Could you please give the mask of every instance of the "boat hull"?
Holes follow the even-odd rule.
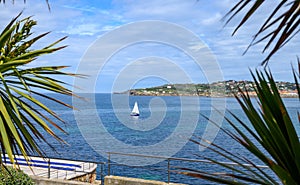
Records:
[[[139,113],[131,113],[130,116],[139,116]]]

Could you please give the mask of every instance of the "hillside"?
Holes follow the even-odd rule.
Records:
[[[208,96],[217,97],[232,96],[233,92],[238,92],[238,88],[248,91],[250,95],[255,96],[254,88],[255,84],[251,81],[238,81],[230,80],[228,81],[217,82],[210,84],[167,84],[160,86],[147,88],[135,89],[128,90],[128,91],[122,93],[128,93],[134,96]],[[275,82],[280,92],[283,97],[297,97],[296,87],[296,83],[284,82]]]

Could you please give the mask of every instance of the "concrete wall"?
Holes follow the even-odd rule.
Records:
[[[104,185],[151,185],[186,185],[184,184],[172,183],[160,182],[162,181],[146,180],[142,179],[125,177],[115,176],[106,176],[104,181]],[[68,180],[54,179],[50,179],[42,177],[35,176],[31,176],[32,180],[34,181],[36,185],[101,185],[101,181],[97,181],[91,184],[91,183],[75,181]]]
[[[30,176],[35,183],[37,185],[92,185],[91,183],[82,182],[76,181],[67,180],[55,179],[50,179],[42,177],[34,176]],[[102,183],[100,182],[94,182],[93,185],[100,185]]]
[[[185,184],[170,183],[160,182],[162,181],[147,180],[135,178],[122,177],[118,176],[106,176],[104,181],[104,185],[116,185],[114,184],[121,185],[183,185]]]
[[[81,176],[78,176],[74,178],[70,179],[70,180],[83,182],[87,182],[92,183],[96,181],[96,170],[93,171],[93,172],[89,174],[85,174]]]

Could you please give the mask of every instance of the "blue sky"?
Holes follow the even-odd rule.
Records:
[[[220,68],[223,80],[251,80],[249,68],[255,69],[266,55],[261,53],[263,45],[261,44],[251,48],[246,55],[242,55],[259,25],[259,21],[264,18],[268,9],[275,1],[268,1],[265,7],[242,28],[238,31],[237,35],[232,37],[231,34],[237,22],[237,19],[225,27],[221,20],[236,1],[232,0],[213,1],[199,0],[155,0],[149,1],[119,0],[115,1],[101,0],[88,1],[78,0],[50,0],[51,12],[48,11],[46,1],[28,0],[25,5],[20,1],[13,5],[9,2],[1,6],[0,17],[1,29],[16,15],[23,9],[23,17],[33,15],[38,22],[34,32],[38,34],[48,31],[52,32],[49,36],[41,41],[38,45],[42,46],[64,36],[69,36],[62,44],[69,47],[49,56],[41,58],[31,65],[65,65],[72,66],[66,71],[77,72],[78,67],[84,58],[84,54],[104,35],[127,24],[142,21],[157,20],[175,24],[188,30],[199,37],[203,44],[210,49]],[[178,49],[162,43],[143,42],[127,46],[112,55],[102,68],[98,68],[96,74],[90,71],[97,64],[96,56],[105,50],[95,52],[95,60],[88,64],[92,67],[82,71],[88,75],[96,75],[96,83],[92,84],[95,92],[110,92],[114,90],[126,90],[123,88],[113,88],[113,84],[122,84],[129,80],[126,78],[135,74],[148,74],[142,75],[128,87],[142,87],[158,85],[170,82],[177,83],[207,83],[207,77],[201,68],[197,67],[190,57]],[[291,63],[295,64],[300,39],[298,35],[276,55],[271,60],[269,65],[276,79],[280,81],[292,81],[291,68]],[[188,81],[180,76],[176,80],[177,71],[172,69],[173,64],[188,74]],[[165,73],[173,75],[172,80],[166,79],[159,75]],[[74,79],[63,79],[72,84]],[[114,38],[106,45],[114,44]],[[147,65],[156,61],[156,66]],[[139,68],[131,65],[142,64]],[[131,66],[133,71],[126,70]],[[126,39],[119,36],[118,39]]]

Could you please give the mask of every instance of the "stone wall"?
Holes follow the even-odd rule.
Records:
[[[99,185],[102,183],[100,182],[95,182],[91,184],[92,183],[83,182],[68,180],[54,179],[50,179],[42,177],[36,176],[31,176],[32,180],[34,181],[36,185]]]
[[[118,176],[106,176],[104,181],[104,185],[116,185],[114,184],[123,185],[185,185],[183,184],[172,183],[160,182],[162,181],[147,180],[135,178],[122,177]]]
[[[78,176],[74,178],[70,179],[70,180],[83,182],[94,183],[96,179],[96,170],[93,171],[93,172],[89,174],[85,174],[81,176]]]

